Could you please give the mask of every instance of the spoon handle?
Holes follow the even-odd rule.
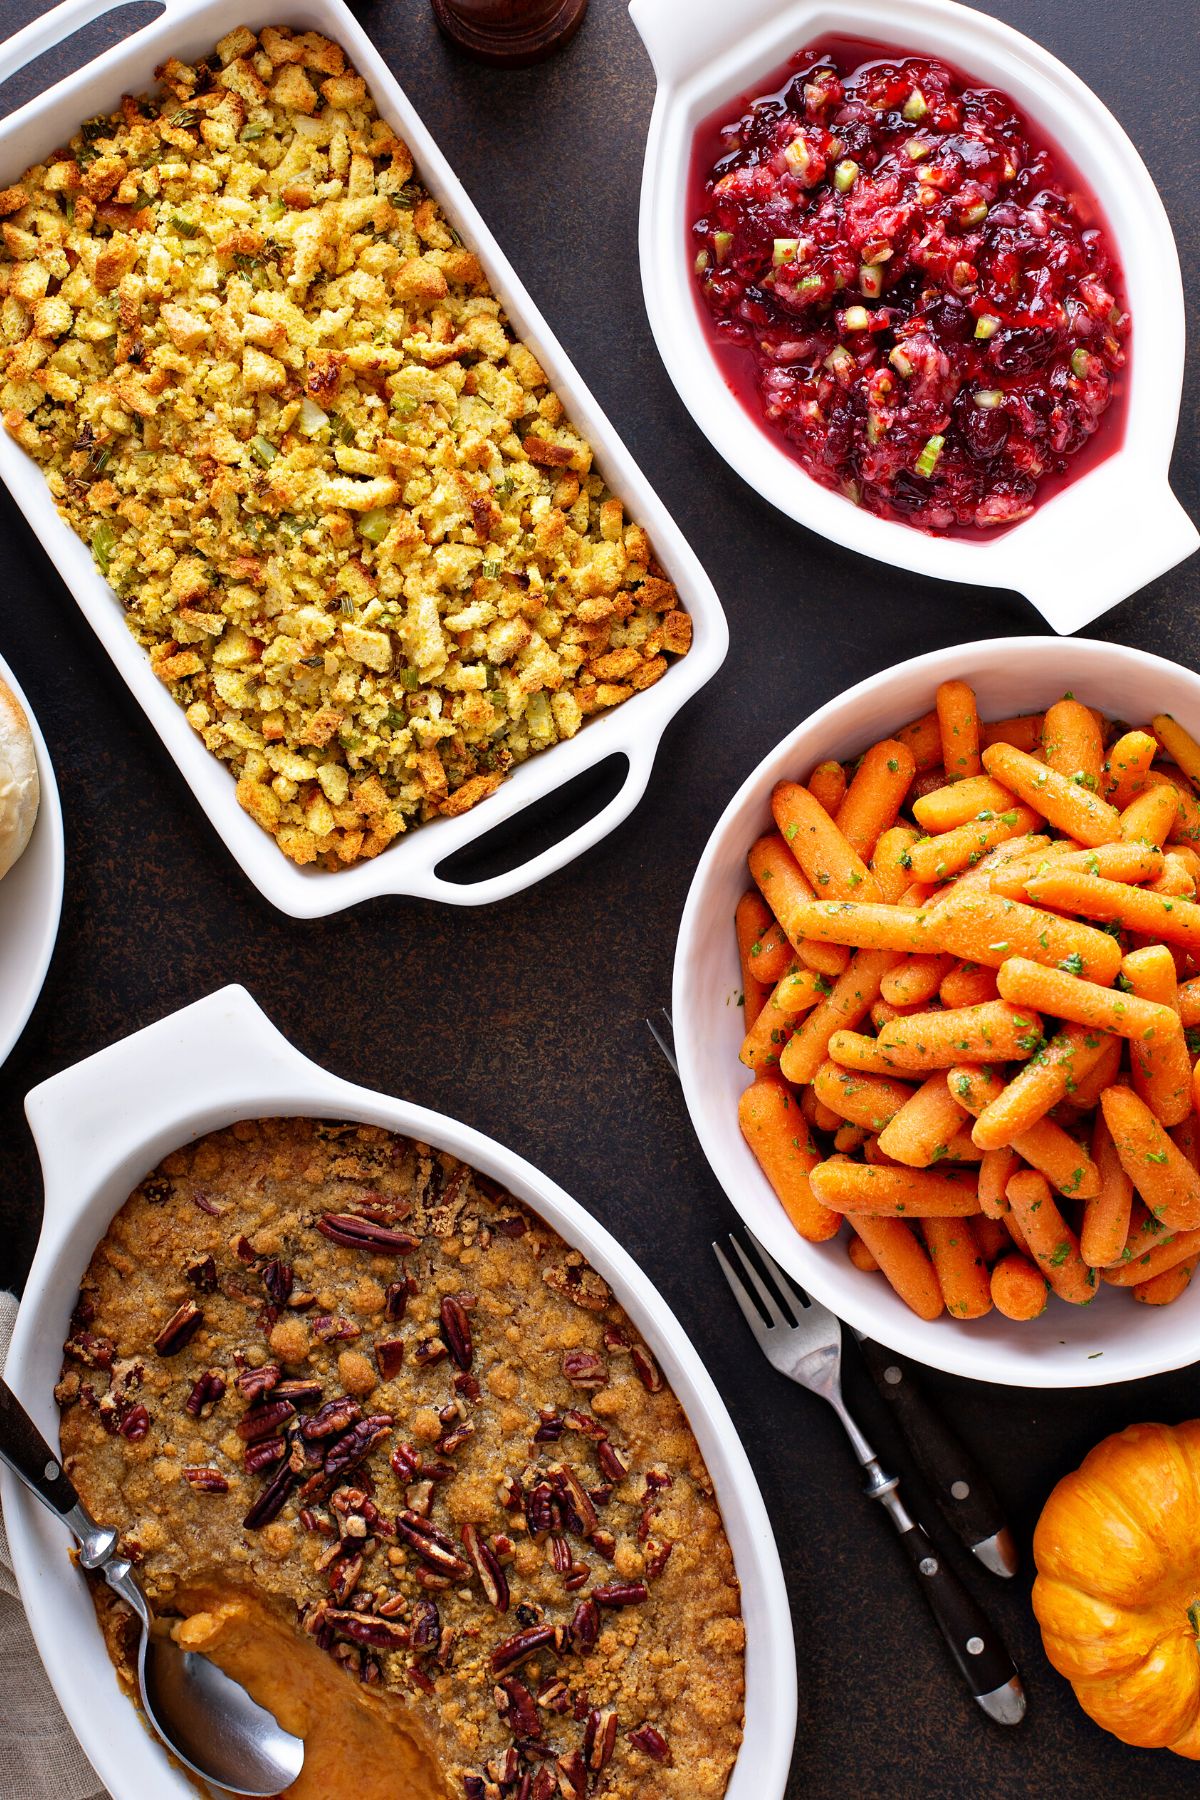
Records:
[[[60,1515],[67,1516],[78,1504],[78,1496],[70,1479],[62,1469],[57,1453],[52,1450],[6,1382],[0,1377],[0,1456],[43,1502]]]

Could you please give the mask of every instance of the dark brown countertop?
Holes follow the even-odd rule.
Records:
[[[1008,1588],[982,1574],[975,1583],[1018,1654],[1031,1699],[1027,1723],[1014,1733],[990,1727],[960,1690],[886,1522],[857,1497],[857,1474],[836,1422],[817,1402],[779,1382],[752,1352],[707,1248],[728,1210],[696,1144],[678,1091],[641,1021],[668,997],[675,930],[692,869],[720,808],[754,763],[806,713],[853,681],[913,653],[961,640],[1045,629],[1017,595],[954,589],[863,561],[791,526],[755,498],[694,429],[658,361],[642,308],[635,244],[640,163],[653,92],[650,68],[620,0],[594,0],[582,32],[561,58],[542,69],[506,75],[469,65],[438,39],[425,0],[382,0],[355,9],[424,115],[571,355],[697,548],[728,608],[733,644],[724,669],[668,733],[643,805],[613,839],[534,891],[482,912],[386,900],[307,926],[277,917],[245,883],[157,745],[14,506],[2,496],[1,648],[25,686],[52,748],[67,820],[68,886],[58,951],[35,1017],[0,1075],[0,1276],[19,1284],[37,1238],[41,1186],[21,1102],[33,1082],[227,981],[242,980],[296,1044],[340,1074],[458,1116],[503,1140],[573,1192],[636,1254],[690,1330],[740,1426],[778,1535],[793,1602],[801,1711],[791,1796],[1056,1797],[1164,1797],[1194,1791],[1192,1769],[1165,1754],[1130,1751],[1092,1727],[1042,1656],[1024,1577]],[[1077,0],[998,0],[994,9],[1071,63],[1117,112],[1158,180],[1177,233],[1185,276],[1200,266],[1195,174],[1197,64],[1180,4],[1144,11]],[[1084,1395],[1005,1390],[930,1375],[926,1384],[990,1469],[1028,1554],[1029,1534],[1048,1489],[1104,1433],[1141,1418],[1181,1419],[1199,1410],[1192,1372]],[[1196,664],[1200,655],[1200,562],[1193,561],[1102,620],[1093,632]],[[1176,493],[1200,517],[1194,361],[1173,469]],[[861,1413],[883,1456],[909,1476],[909,1464],[870,1390]],[[42,10],[35,0],[7,0],[6,28]],[[37,90],[30,73],[0,91],[5,108]],[[40,66],[52,78],[71,64],[57,51]],[[93,52],[107,39],[103,24],[85,34]]]

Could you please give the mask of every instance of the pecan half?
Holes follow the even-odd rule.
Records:
[[[282,1380],[277,1383],[272,1391],[276,1400],[287,1399],[297,1407],[311,1404],[321,1398],[323,1391],[320,1381],[313,1379],[296,1378]]]
[[[161,1329],[153,1341],[153,1347],[160,1356],[168,1357],[178,1353],[187,1345],[203,1323],[203,1313],[196,1303],[190,1300],[183,1303]]]
[[[627,1453],[607,1440],[597,1444],[596,1456],[602,1473],[613,1482],[620,1482],[629,1472],[629,1459]]]
[[[533,1695],[521,1680],[514,1675],[506,1675],[500,1679],[494,1691],[497,1709],[509,1730],[519,1739],[541,1739],[544,1735],[544,1728]]]
[[[307,1441],[314,1441],[339,1434],[361,1419],[361,1407],[351,1396],[343,1395],[326,1402],[301,1425],[301,1435]]]
[[[360,1214],[352,1213],[329,1213],[321,1216],[316,1222],[316,1229],[339,1245],[375,1254],[408,1255],[418,1247],[419,1239],[411,1233],[390,1228]]]
[[[335,1441],[325,1455],[323,1470],[326,1479],[340,1478],[360,1464],[394,1423],[392,1415],[380,1414],[366,1417]]]
[[[226,1392],[226,1381],[222,1372],[216,1369],[209,1369],[197,1379],[184,1403],[184,1409],[191,1417],[198,1418],[204,1416],[205,1408],[214,1408]]]
[[[617,1713],[612,1707],[590,1709],[586,1723],[583,1744],[583,1757],[590,1772],[599,1773],[607,1766],[614,1752],[618,1723]]]
[[[430,1366],[446,1358],[449,1353],[446,1344],[439,1339],[428,1339],[416,1344],[413,1353],[413,1360],[421,1367]]]
[[[462,1302],[454,1296],[446,1296],[441,1300],[440,1311],[441,1331],[452,1358],[460,1370],[467,1371],[471,1365],[473,1354],[473,1343],[470,1322]]]
[[[517,1666],[538,1651],[548,1647],[557,1650],[561,1647],[562,1629],[547,1625],[538,1625],[510,1636],[495,1647],[491,1654],[491,1667],[494,1674],[500,1675]]]
[[[265,1395],[278,1385],[281,1375],[280,1367],[275,1364],[266,1364],[261,1367],[244,1369],[238,1374],[237,1381],[238,1388],[248,1401],[253,1401]]]
[[[225,1476],[216,1469],[209,1467],[184,1467],[181,1474],[194,1491],[222,1494],[228,1492],[229,1484]]]
[[[211,1293],[217,1289],[217,1278],[215,1258],[211,1254],[190,1264],[185,1272],[186,1280],[201,1293]]]
[[[557,1757],[557,1767],[559,1771],[559,1788],[564,1800],[584,1800],[587,1788],[587,1773],[582,1753],[578,1748]]]
[[[273,1466],[283,1458],[286,1452],[286,1444],[283,1436],[273,1436],[248,1444],[243,1459],[243,1465],[247,1472],[256,1473]]]
[[[645,1389],[651,1393],[660,1392],[663,1386],[663,1378],[653,1358],[644,1345],[637,1343],[631,1349],[630,1354],[635,1370]]]
[[[361,1613],[330,1608],[324,1615],[324,1620],[338,1636],[356,1643],[389,1650],[408,1648],[410,1634],[406,1628],[390,1620]]]
[[[424,1563],[438,1574],[459,1581],[471,1573],[471,1565],[458,1554],[451,1539],[428,1521],[411,1509],[406,1508],[400,1512],[396,1521],[398,1536]]]
[[[558,1791],[557,1777],[549,1766],[543,1765],[534,1772],[532,1784],[530,1790],[529,1800],[553,1800]]]
[[[468,1523],[462,1527],[461,1539],[491,1606],[500,1613],[506,1612],[509,1604],[509,1591],[507,1579],[493,1551],[482,1538],[476,1525]]]
[[[584,1263],[577,1253],[571,1253],[565,1262],[547,1264],[542,1271],[542,1280],[553,1290],[584,1310],[604,1311],[610,1303],[612,1297],[608,1286],[599,1275]]]
[[[572,1515],[571,1523],[583,1537],[590,1537],[597,1527],[598,1520],[594,1505],[575,1472],[568,1463],[555,1463],[548,1468],[548,1476]]]
[[[580,1602],[575,1609],[570,1626],[570,1638],[574,1647],[581,1652],[589,1650],[594,1646],[599,1636],[600,1624],[599,1609],[594,1597],[587,1597]]]
[[[294,1273],[291,1265],[277,1258],[268,1261],[261,1270],[264,1286],[269,1300],[277,1307],[285,1306],[292,1294],[294,1283]]]
[[[138,1404],[132,1407],[124,1414],[117,1429],[119,1434],[131,1442],[139,1442],[147,1435],[150,1425],[150,1414],[144,1405]]]
[[[375,1347],[376,1360],[381,1378],[385,1381],[393,1380],[403,1364],[405,1349],[405,1341],[402,1337],[378,1341]]]
[[[243,1519],[243,1528],[248,1529],[258,1529],[271,1522],[281,1511],[292,1489],[300,1477],[292,1471],[289,1462],[285,1461],[260,1492]]]
[[[281,1426],[294,1416],[296,1410],[289,1400],[271,1400],[253,1408],[238,1421],[235,1427],[238,1436],[249,1444],[275,1435]]]
[[[640,1581],[610,1583],[594,1588],[591,1596],[599,1606],[614,1609],[640,1604],[648,1598],[647,1583]]]
[[[653,1725],[646,1723],[627,1733],[628,1740],[657,1763],[664,1764],[669,1760],[669,1748],[667,1740]]]
[[[561,1358],[562,1373],[570,1384],[581,1389],[594,1391],[606,1386],[609,1380],[608,1369],[604,1359],[594,1352],[583,1350],[566,1351]]]
[[[398,1322],[404,1317],[408,1300],[417,1291],[415,1279],[407,1277],[403,1280],[389,1285],[385,1291],[384,1310],[386,1317],[393,1322]]]
[[[410,1617],[410,1640],[412,1648],[419,1651],[434,1650],[439,1643],[441,1630],[439,1610],[435,1602],[430,1599],[420,1599],[414,1603]]]

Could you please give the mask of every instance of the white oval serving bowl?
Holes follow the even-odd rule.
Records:
[[[579,1204],[511,1150],[449,1118],[338,1079],[294,1050],[241,987],[231,985],[44,1082],[27,1097],[27,1113],[41,1156],[45,1188],[45,1218],[8,1358],[5,1376],[51,1442],[59,1442],[53,1390],[78,1286],[97,1242],[131,1189],[169,1150],[241,1118],[299,1115],[365,1121],[448,1150],[502,1184],[578,1248],[609,1283],[657,1358],[688,1417],[714,1484],[739,1576],[747,1636],[745,1737],[725,1800],[783,1800],[796,1723],[795,1657],[788,1603],[776,1544],[753,1473],[718,1392],[678,1321],[636,1263]],[[195,1789],[167,1757],[118,1688],[83,1578],[69,1559],[67,1533],[5,1470],[0,1469],[0,1490],[15,1570],[37,1645],[68,1719],[113,1800],[194,1800]]]
[[[754,840],[771,827],[770,796],[779,779],[805,779],[818,761],[851,757],[932,708],[938,683],[960,677],[974,684],[984,720],[1042,709],[1066,690],[1109,715],[1138,723],[1166,710],[1200,735],[1200,676],[1154,656],[1115,645],[1080,639],[1065,649],[1052,638],[1028,637],[970,643],[915,658],[853,687],[814,713],[761,762],[730,801],[708,841],[689,890],[678,937],[673,986],[674,1036],[683,1088],[697,1137],[733,1206],[786,1271],[849,1324],[931,1368],[1008,1385],[1075,1388],[1131,1380],[1184,1366],[1200,1359],[1200,1285],[1194,1284],[1172,1307],[1141,1307],[1124,1291],[1104,1286],[1089,1306],[1075,1307],[1052,1300],[1040,1320],[1014,1324],[995,1312],[978,1321],[920,1320],[880,1277],[855,1270],[840,1239],[812,1245],[795,1232],[739,1130],[736,1103],[752,1076],[738,1060],[743,1028],[741,1007],[731,1003],[741,987],[733,924],[737,901],[750,885],[745,858]]]
[[[683,402],[712,445],[753,488],[788,516],[833,541],[896,567],[962,583],[1017,589],[1060,633],[1076,630],[1191,554],[1200,544],[1200,534],[1169,490],[1168,471],[1180,401],[1185,345],[1183,298],[1176,246],[1157,187],[1123,128],[1081,80],[1040,46],[984,12],[944,0],[743,0],[735,7],[725,0],[631,0],[629,11],[650,53],[658,83],[645,158],[640,217],[640,255],[645,302],[658,349]],[[994,537],[938,538],[867,512],[808,477],[777,436],[745,409],[726,384],[703,326],[687,242],[688,177],[695,131],[719,107],[740,97],[803,48],[831,35],[872,40],[914,54],[930,54],[1006,91],[1087,178],[1105,213],[1124,272],[1133,321],[1125,434],[1118,447],[1044,500],[1030,517]]]
[[[517,333],[532,346],[572,417],[596,452],[596,467],[648,534],[695,625],[693,646],[655,685],[588,723],[577,735],[524,762],[487,801],[456,818],[442,818],[402,835],[374,860],[334,871],[296,867],[238,804],[230,770],[207,751],[125,624],[121,606],[94,564],[90,550],[58,514],[41,470],[6,433],[0,433],[0,474],[81,610],[226,846],[250,881],[280,910],[298,919],[325,916],[379,894],[412,895],[456,905],[484,904],[509,897],[564,866],[626,819],[645,791],[659,741],[676,712],[721,667],[729,633],[719,600],[698,559],[570,361],[410,101],[343,0],[304,0],[283,10],[296,29],[315,29],[339,42],[366,81],[380,112],[411,147],[424,182],[465,241],[475,249]],[[171,56],[186,60],[206,54],[230,28],[280,23],[275,0],[164,0],[160,16],[0,123],[0,187],[71,136],[84,120],[153,85],[153,69]],[[597,813],[560,840],[501,875],[466,883],[449,881],[436,872],[444,859],[614,754],[628,763],[619,791]],[[0,81],[86,23],[120,6],[122,0],[66,0],[0,45]]]
[[[46,978],[59,927],[64,887],[65,855],[63,822],[57,785],[46,742],[27,700],[9,665],[0,657],[0,674],[25,711],[34,741],[40,792],[38,813],[26,851],[0,883],[0,1065],[7,1059],[28,1021]]]

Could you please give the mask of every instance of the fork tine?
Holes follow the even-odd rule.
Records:
[[[660,1009],[668,1027],[673,1035],[673,1019],[670,1010],[665,1006]]]
[[[754,1234],[748,1231],[748,1235],[766,1269],[783,1299],[791,1306],[795,1317],[799,1319],[806,1306],[813,1304],[806,1294],[802,1297],[790,1284],[777,1264]]]
[[[645,1023],[664,1057],[677,1077],[679,1073],[678,1063],[672,1041],[652,1018],[645,1018]],[[670,1016],[665,1009],[661,1009],[669,1030],[671,1025]]]
[[[712,1247],[730,1288],[751,1330],[761,1342],[765,1335],[766,1329],[760,1316],[743,1284],[727,1259],[718,1243],[713,1240]]]
[[[729,1240],[753,1285],[773,1326],[791,1327],[792,1320],[785,1317],[778,1303],[750,1260],[737,1237],[731,1234]]]

